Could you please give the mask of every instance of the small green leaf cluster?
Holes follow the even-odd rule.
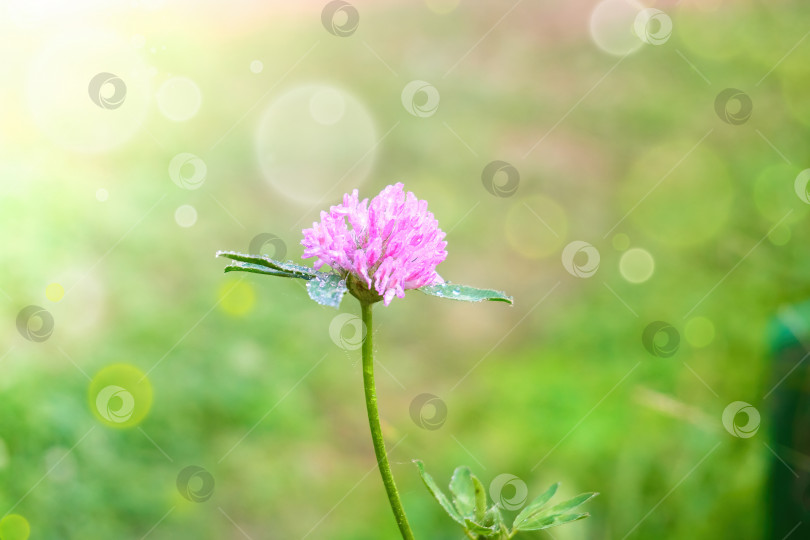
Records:
[[[515,518],[510,529],[505,523],[498,503],[488,506],[486,492],[480,480],[472,474],[468,467],[462,466],[455,469],[449,485],[452,500],[446,496],[431,476],[425,471],[424,464],[418,460],[414,461],[427,488],[447,514],[464,528],[466,535],[473,540],[503,540],[513,538],[518,532],[541,530],[586,518],[590,514],[573,511],[598,493],[584,493],[566,501],[553,505],[548,504],[557,491],[559,483],[554,484],[545,492],[529,503]]]

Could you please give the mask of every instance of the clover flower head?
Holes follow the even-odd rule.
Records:
[[[331,207],[329,212],[320,212],[321,221],[313,223],[312,228],[303,230],[304,258],[317,257],[313,265],[316,270],[326,265],[347,278],[351,275],[364,282],[368,289],[376,291],[387,307],[394,296],[403,298],[406,290],[444,282],[436,272],[436,266],[447,257],[445,234],[438,226],[438,222],[427,208],[427,201],[417,199],[413,192],[405,192],[402,182],[388,186],[369,203],[368,199],[359,200],[357,190],[344,195],[342,204]]]

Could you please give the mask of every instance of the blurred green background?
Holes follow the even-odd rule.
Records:
[[[447,235],[448,257],[438,270],[448,281],[507,290],[516,306],[453,303],[413,292],[375,310],[380,406],[395,475],[417,538],[460,539],[464,535],[429,496],[410,460],[419,458],[444,486],[455,466],[467,463],[487,485],[504,473],[518,478],[496,495],[512,501],[524,483],[530,499],[560,480],[562,497],[597,490],[589,519],[527,538],[765,538],[769,521],[767,475],[775,454],[806,477],[792,457],[768,441],[773,379],[766,326],[781,307],[808,297],[807,202],[794,182],[807,163],[810,5],[801,1],[623,2],[354,2],[323,21],[324,2],[6,2],[1,13],[0,214],[5,260],[0,277],[0,511],[25,517],[33,538],[377,539],[398,537],[369,444],[357,350],[345,350],[354,330],[333,325],[337,312],[310,302],[300,284],[253,275],[223,275],[216,249],[245,250],[263,232],[281,239],[262,248],[270,255],[299,259],[301,230],[355,186],[367,198],[397,180],[429,204]],[[136,412],[127,420],[105,418],[96,394],[103,383],[130,389]],[[735,437],[720,418],[733,401],[748,402],[763,415],[753,437]],[[579,239],[599,252],[598,270],[584,279],[565,270],[563,248]],[[437,429],[425,429],[411,416],[433,419],[438,409],[410,412],[415,397],[433,393],[447,406]],[[670,357],[654,351],[675,346],[660,335],[645,348],[642,333],[655,320],[674,326],[680,343]],[[520,174],[516,193],[502,171],[485,189],[484,166],[502,159]],[[204,501],[190,502],[177,487],[178,475],[189,465],[204,468],[189,489]],[[643,7],[660,9],[645,43],[631,31]],[[122,103],[110,83],[94,94],[87,84],[101,72],[126,82]],[[48,312],[18,325],[18,313],[31,304]],[[743,96],[716,107],[725,88],[739,89]],[[347,297],[339,312],[357,314],[357,303]],[[425,81],[413,95],[402,92],[411,81]],[[568,268],[592,263],[580,252]],[[107,414],[127,405],[119,394]]]

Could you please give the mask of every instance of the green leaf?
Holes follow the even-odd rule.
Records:
[[[515,518],[513,525],[517,526],[525,520],[541,511],[544,506],[548,503],[555,494],[560,484],[559,482],[549,487],[546,491],[528,504]]]
[[[462,516],[470,518],[474,518],[475,502],[475,488],[472,479],[472,474],[469,468],[465,466],[461,466],[456,468],[452,476],[449,486],[450,491],[453,495],[455,507]]]
[[[225,273],[236,271],[240,271],[281,277],[296,278],[302,277],[299,275],[283,271],[273,269],[268,267],[246,262],[236,261],[224,268]]]
[[[473,521],[468,518],[465,518],[465,529],[470,532],[476,535],[483,536],[486,538],[491,538],[495,537],[500,536],[500,532],[496,526],[489,527],[485,527]]]
[[[343,279],[337,274],[318,273],[320,274],[306,282],[306,287],[310,298],[323,305],[338,308],[341,301],[344,295],[348,290]]]
[[[573,498],[558,504],[552,507],[547,511],[550,513],[564,513],[580,506],[599,494],[595,492],[590,492],[581,494]]]
[[[328,275],[328,274],[316,271],[310,268],[290,262],[277,261],[263,255],[252,255],[229,251],[216,251],[216,257],[224,257],[236,261],[261,266],[283,272],[295,274],[295,276],[304,279],[311,279],[321,275]]]
[[[580,513],[576,514],[556,514],[540,518],[533,518],[519,527],[514,528],[515,531],[530,531],[546,529],[552,527],[561,525],[586,518],[591,515],[588,513]]]
[[[447,497],[438,486],[435,481],[425,470],[423,462],[419,460],[414,460],[414,462],[424,483],[432,495],[452,519],[462,525],[466,525],[463,517],[458,512]]]
[[[588,517],[589,513],[570,513],[570,511],[580,506],[598,494],[599,493],[583,493],[573,498],[546,509],[539,507],[528,515],[521,518],[520,514],[513,524],[513,529],[523,531],[538,530],[556,526]]]
[[[482,521],[484,525],[489,526],[502,527],[500,528],[506,527],[501,513],[498,504],[495,504],[487,510]]]
[[[473,287],[448,283],[425,286],[417,289],[426,294],[446,298],[471,302],[490,301],[499,301],[513,304],[513,299],[502,292],[488,289],[478,289]]]
[[[474,474],[471,477],[474,487],[475,499],[475,517],[476,521],[485,523],[486,510],[487,501],[485,489],[479,479]]]
[[[321,272],[290,262],[281,262],[262,255],[252,255],[226,251],[218,251],[215,256],[229,258],[234,262],[225,268],[225,272],[238,271],[250,272],[279,277],[298,278],[307,280],[307,290],[310,297],[320,304],[337,308],[348,289],[339,274]]]

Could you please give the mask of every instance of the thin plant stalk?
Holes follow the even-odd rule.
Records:
[[[361,301],[362,320],[365,326],[366,334],[362,346],[362,355],[364,390],[370,429],[378,466],[396,522],[404,540],[414,540],[413,533],[406,517],[388,460],[381,429],[374,378],[372,324],[372,303]]]

